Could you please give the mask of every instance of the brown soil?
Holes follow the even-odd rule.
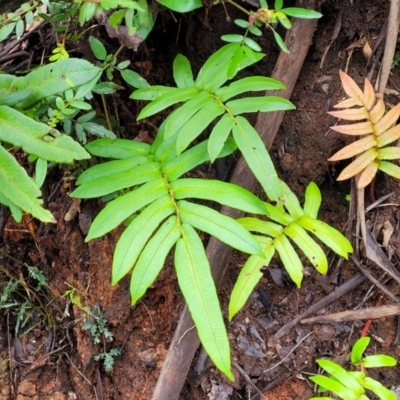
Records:
[[[184,305],[171,264],[166,265],[158,279],[136,307],[129,306],[128,279],[113,288],[110,284],[112,253],[120,232],[116,231],[104,238],[84,243],[85,224],[101,209],[101,201],[83,201],[76,216],[67,223],[64,218],[74,201],[69,197],[76,172],[70,168],[53,168],[44,188],[44,197],[58,224],[35,225],[31,231],[27,223],[17,224],[10,218],[4,232],[0,263],[12,276],[29,281],[26,265],[39,267],[49,283],[49,291],[42,290],[38,295],[48,313],[43,317],[38,309],[31,309],[29,323],[18,332],[31,328],[24,336],[13,338],[18,310],[11,307],[0,312],[0,399],[150,399],[181,311]],[[346,196],[351,190],[349,182],[337,183],[335,178],[344,165],[328,163],[327,159],[343,145],[343,138],[329,129],[337,120],[325,113],[344,96],[337,72],[345,69],[349,53],[346,49],[364,37],[371,42],[377,37],[388,14],[388,2],[371,0],[347,2],[328,0],[322,3],[323,18],[318,22],[318,28],[292,97],[297,110],[287,113],[271,151],[280,175],[301,199],[308,182],[315,181],[323,192],[323,201],[320,218],[345,232],[349,206]],[[338,259],[331,256],[331,272],[323,279],[310,271],[299,291],[285,278],[279,287],[267,271],[248,303],[228,327],[233,359],[265,394],[270,399],[307,399],[316,394],[308,376],[318,371],[314,360],[319,357],[339,358],[347,355],[353,343],[358,340],[364,321],[330,324],[298,325],[273,348],[267,347],[267,341],[277,330],[358,272],[353,262],[338,263]],[[167,12],[160,17],[152,35],[138,53],[125,52],[134,63],[152,62],[140,71],[153,84],[171,84],[171,62],[177,51],[188,55],[196,71],[215,48],[220,47],[220,34],[234,31],[233,22],[227,23],[224,8],[220,4],[205,14],[203,10],[183,17],[176,23]],[[258,395],[235,368],[235,382],[229,382],[210,364],[196,384],[186,383],[180,399],[248,399]],[[94,344],[89,331],[82,329],[89,316],[64,294],[73,287],[83,306],[102,311],[113,336],[113,342]],[[388,317],[372,323],[368,333],[371,337],[370,353],[386,353],[398,358],[399,348],[392,345],[396,330],[396,318]],[[364,301],[371,284],[366,282],[319,312],[324,314],[375,305],[380,298],[383,305],[389,300],[376,290]],[[121,116],[126,128],[125,137],[152,136],[154,121],[147,125],[137,125],[134,121],[137,112],[135,103],[121,96]],[[382,240],[381,227],[386,220],[397,228],[399,219],[397,206],[388,206],[366,215],[372,226],[375,222],[378,240]],[[226,311],[229,294],[243,260],[240,256],[233,256],[220,292],[221,305]],[[278,52],[268,36],[260,41],[268,56],[247,73],[270,75]],[[356,46],[349,62],[348,73],[361,85],[365,75],[366,63],[361,48]],[[400,189],[390,180],[379,175],[375,187],[376,199],[395,189],[389,203],[399,203]],[[122,354],[116,358],[113,371],[108,374],[94,358],[97,354],[113,348],[119,348]],[[385,386],[397,385],[400,369],[396,367],[373,373]],[[395,229],[388,250],[394,264],[400,257],[400,234]],[[331,47],[321,69],[320,62],[341,12],[342,26],[338,37]],[[395,90],[400,86],[397,67],[393,71],[389,87]],[[399,291],[395,282],[389,281],[386,286],[396,295]],[[395,105],[399,100],[393,94],[388,100]],[[232,18],[239,16],[235,10],[227,8]],[[270,268],[278,269],[282,267],[276,260]],[[291,353],[294,347],[309,333],[308,337]],[[375,267],[371,267],[377,277],[382,273]],[[106,31],[97,33],[106,39]],[[6,280],[6,275],[0,271],[0,278]],[[119,45],[110,39],[110,46]]]

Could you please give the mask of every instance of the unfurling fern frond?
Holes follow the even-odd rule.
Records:
[[[374,178],[378,169],[400,180],[400,167],[388,161],[400,159],[400,148],[395,146],[387,146],[400,138],[400,124],[395,124],[400,115],[400,103],[389,111],[385,113],[385,104],[381,95],[375,92],[369,80],[365,78],[364,91],[344,72],[340,71],[340,76],[343,88],[349,98],[337,104],[334,108],[344,108],[345,110],[328,112],[333,116],[344,120],[357,121],[364,121],[347,125],[337,125],[330,128],[342,134],[364,137],[345,147],[331,157],[328,161],[338,161],[356,156],[355,160],[344,169],[337,179],[344,180],[359,175],[357,185],[359,189],[368,185]]]

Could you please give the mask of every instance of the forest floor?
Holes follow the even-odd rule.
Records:
[[[36,266],[43,274],[49,286],[38,292],[38,299],[45,304],[48,312],[41,316],[36,298],[29,298],[38,308],[29,307],[25,312],[30,317],[18,322],[20,306],[0,309],[0,399],[150,399],[154,389],[184,302],[172,266],[167,264],[155,283],[136,306],[130,306],[128,278],[113,288],[110,283],[112,255],[120,230],[88,243],[84,242],[87,225],[103,206],[100,201],[83,201],[75,218],[66,222],[66,214],[76,205],[70,196],[77,171],[70,167],[53,167],[43,188],[45,203],[57,220],[57,224],[37,224],[32,231],[26,223],[17,224],[9,217],[0,244],[0,279],[5,282],[13,276],[24,282],[29,281],[27,266]],[[382,29],[389,12],[389,2],[381,0],[327,0],[322,2],[321,11],[324,15],[319,23],[291,99],[297,110],[286,113],[270,153],[281,176],[301,200],[308,182],[313,181],[321,188],[323,200],[319,218],[354,238],[355,231],[348,232],[350,182],[336,182],[336,177],[346,163],[331,164],[326,160],[343,146],[343,137],[329,129],[338,121],[326,113],[344,96],[339,77],[339,70],[345,70],[361,86],[369,70],[363,52],[366,41],[372,47]],[[279,261],[274,260],[244,308],[227,326],[234,360],[268,399],[307,399],[315,395],[315,388],[308,378],[318,372],[315,358],[328,357],[338,360],[346,358],[365,325],[365,321],[299,324],[272,347],[267,342],[280,328],[360,272],[352,261],[341,260],[330,254],[330,269],[327,276],[321,277],[310,269],[299,290],[287,278]],[[196,72],[212,52],[221,46],[220,35],[236,31],[232,21],[228,22],[222,4],[206,12],[202,10],[182,16],[165,13],[159,15],[153,32],[137,53],[127,49],[122,53],[151,84],[173,85],[171,66],[176,53],[186,54]],[[400,185],[394,181],[378,174],[373,195],[366,193],[366,205],[392,192],[387,206],[373,209],[365,216],[379,244],[383,241],[383,228],[387,223],[396,228],[384,248],[394,266],[400,261],[400,235],[399,226]],[[196,400],[259,399],[258,395],[241,374],[235,371],[236,382],[229,382],[210,363],[199,379],[185,383],[180,399]],[[114,100],[125,128],[125,138],[150,141],[160,120],[137,123],[135,118],[143,105],[128,99],[129,91],[117,95]],[[318,312],[323,315],[391,302],[365,279],[361,284]],[[396,316],[373,321],[367,333],[371,337],[370,354],[385,353],[399,359],[399,347],[393,345],[397,324]],[[85,307],[104,316],[114,340],[94,345],[90,331],[83,329],[89,318]],[[279,52],[269,35],[259,41],[267,56],[246,73],[270,76]],[[244,258],[234,253],[219,291],[222,309],[226,310],[230,292]],[[371,374],[389,388],[399,384],[400,366],[380,370]],[[394,67],[389,82],[387,99],[390,104],[398,104],[400,95],[400,67]],[[107,373],[94,356],[114,348],[121,350],[112,372]],[[105,30],[99,28],[94,34],[117,49],[118,41],[108,38]],[[324,53],[331,40],[338,18],[341,18],[341,29],[321,64]],[[82,39],[72,56],[85,57],[88,52],[87,43]],[[199,176],[212,176],[215,172],[208,164],[196,171]],[[397,282],[388,279],[385,284],[395,295],[400,292]],[[382,276],[382,270],[370,263],[369,267],[376,276]],[[232,20],[240,16],[237,10],[226,7]],[[21,305],[27,292],[22,285],[20,291]]]

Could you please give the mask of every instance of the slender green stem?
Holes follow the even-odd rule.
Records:
[[[251,12],[250,12],[232,0],[225,0],[225,2],[230,4],[242,11],[244,13],[248,15],[251,15]]]

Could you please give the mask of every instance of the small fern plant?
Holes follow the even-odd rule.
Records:
[[[285,110],[294,108],[288,100],[274,96],[232,98],[247,92],[283,88],[282,84],[274,79],[263,77],[244,78],[224,86],[231,72],[232,56],[240,45],[235,43],[224,46],[208,59],[195,80],[188,59],[178,54],[172,66],[177,87],[155,86],[135,91],[131,98],[152,101],[139,113],[139,118],[146,118],[176,104],[180,105],[163,121],[152,145],[123,139],[99,139],[87,145],[86,149],[95,156],[112,159],[89,168],[77,180],[77,187],[71,195],[80,198],[92,198],[112,195],[117,197],[108,203],[94,220],[87,237],[86,242],[104,235],[125,221],[128,225],[119,239],[114,253],[112,271],[112,283],[116,284],[131,271],[131,298],[134,305],[157,277],[170,251],[174,248],[174,261],[178,282],[195,324],[202,344],[217,367],[231,379],[229,342],[204,246],[198,231],[207,233],[236,249],[251,255],[232,295],[230,310],[230,319],[243,306],[260,277],[260,268],[269,263],[276,250],[296,284],[300,286],[302,275],[302,264],[288,238],[296,244],[320,272],[325,273],[327,265],[321,249],[304,230],[309,230],[334,250],[345,257],[351,250],[351,244],[337,231],[316,219],[320,198],[319,191],[313,183],[307,191],[306,204],[302,210],[293,193],[278,177],[269,155],[259,135],[242,114],[248,112]],[[241,152],[269,198],[275,205],[263,202],[252,193],[239,186],[221,181],[185,177],[186,173],[200,165],[231,154],[238,148]],[[256,218],[236,220],[220,213],[204,201],[215,202],[275,221],[276,225]],[[259,60],[261,55],[249,50],[243,52],[244,58],[237,71]],[[208,139],[203,140],[199,135],[213,123]],[[252,276],[247,280],[249,270]]]
[[[76,160],[88,159],[90,155],[81,145],[66,134],[61,134],[55,127],[60,120],[65,119],[67,115],[76,114],[82,109],[88,109],[91,105],[81,100],[92,90],[99,78],[101,73],[100,69],[83,60],[71,58],[41,67],[23,77],[17,77],[6,74],[0,74],[0,180],[0,203],[8,207],[17,221],[22,219],[22,210],[44,222],[56,222],[50,212],[41,207],[42,201],[38,198],[41,194],[40,187],[47,174],[47,161],[71,164]],[[15,147],[20,148],[26,153],[30,155],[30,160],[36,162],[35,176],[33,180],[18,162],[12,153]]]
[[[376,94],[369,80],[365,79],[363,92],[351,77],[340,70],[340,77],[344,91],[349,98],[338,103],[334,108],[341,108],[345,110],[328,112],[333,116],[344,120],[357,121],[364,120],[360,122],[346,125],[335,125],[330,128],[342,134],[362,137],[339,151],[331,157],[328,161],[337,161],[346,159],[356,156],[355,160],[348,165],[341,173],[337,179],[345,180],[358,175],[357,188],[361,189],[367,186],[374,178],[379,170],[384,172],[393,177],[400,179],[400,167],[389,161],[400,160],[400,148],[396,146],[387,146],[400,139],[400,124],[395,125],[400,115],[400,103],[387,112],[382,94]]]

